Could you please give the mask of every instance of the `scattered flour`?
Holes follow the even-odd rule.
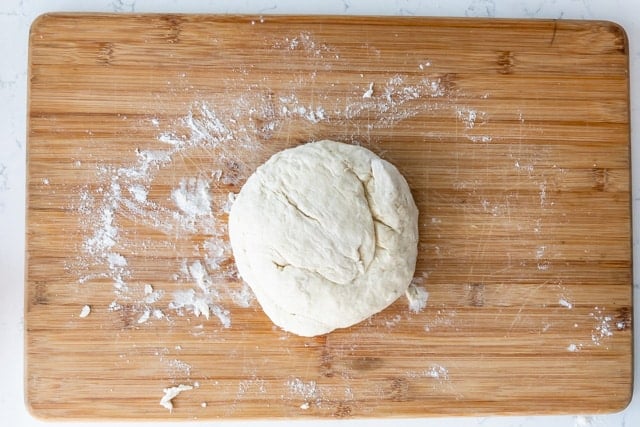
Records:
[[[595,306],[593,312],[589,313],[589,316],[594,320],[594,325],[591,334],[592,343],[597,346],[603,345],[614,334],[612,325],[613,317],[604,313],[606,312],[605,307]]]
[[[243,281],[241,289],[236,291],[231,291],[231,295],[232,299],[237,306],[245,308],[250,307],[254,299],[254,296],[250,288],[247,283]]]
[[[428,320],[424,327],[425,332],[430,332],[434,330],[445,329],[452,329],[457,331],[458,329],[456,322],[457,313],[455,310],[447,309],[442,308],[437,310],[432,318]]]
[[[432,378],[442,380],[449,380],[449,374],[448,369],[442,366],[437,364],[433,364],[424,370],[418,371],[408,371],[407,376],[411,378]]]
[[[318,407],[322,407],[322,392],[315,381],[304,382],[299,378],[289,378],[286,382],[286,386],[289,391],[289,397],[303,398],[303,402],[299,408],[304,410],[309,409],[310,405],[314,404]]]
[[[384,320],[385,325],[387,328],[391,328],[394,327],[400,323],[402,319],[402,317],[400,314],[396,314],[390,319],[388,319]]]
[[[182,376],[189,377],[191,373],[192,366],[184,361],[177,359],[172,359],[167,362],[167,366],[169,370],[169,373],[172,378],[176,378],[178,376]]]
[[[164,290],[154,290],[151,284],[144,284],[144,297],[143,299],[144,303],[151,305],[158,301],[162,298],[164,294]]]
[[[199,178],[190,178],[188,179],[182,179],[178,188],[173,190],[171,194],[171,198],[179,209],[193,222],[197,216],[211,215],[211,196],[209,191],[210,187],[208,182]]]
[[[221,297],[207,270],[200,261],[194,261],[192,264],[188,265],[187,270],[192,280],[196,284],[196,288],[175,291],[173,294],[173,299],[169,306],[170,309],[177,310],[179,315],[184,315],[184,311],[191,312],[198,318],[201,314],[208,320],[211,314],[215,315],[225,328],[229,328],[231,324],[230,312],[219,305]]]
[[[462,108],[456,109],[456,114],[458,118],[462,121],[466,128],[467,129],[472,129],[475,127],[477,116],[478,118],[478,113],[475,109],[471,109],[466,107]]]
[[[547,187],[546,182],[543,182],[539,184],[539,191],[540,205],[543,206],[546,204],[547,194]]]
[[[323,59],[327,58],[334,59],[339,59],[339,52],[334,48],[324,43],[318,42],[310,32],[304,31],[292,36],[284,37],[283,39],[275,40],[272,46],[276,49],[283,49],[287,51],[300,51],[307,57],[317,59]]]
[[[266,382],[263,378],[258,378],[255,372],[250,378],[242,380],[238,383],[237,400],[243,397],[250,392],[254,392],[260,394],[267,394]]]
[[[406,376],[410,379],[414,380],[427,381],[430,383],[432,388],[435,392],[451,394],[456,400],[461,400],[464,396],[456,390],[455,383],[451,381],[449,371],[446,367],[438,364],[432,364],[425,369],[417,370],[410,370],[406,372]]]
[[[492,142],[493,138],[490,136],[486,135],[483,135],[479,136],[467,136],[467,138],[473,142],[478,143],[488,143]]]

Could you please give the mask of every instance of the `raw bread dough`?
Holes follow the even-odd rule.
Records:
[[[405,292],[413,277],[417,254],[418,230],[417,225],[418,211],[406,181],[394,166],[363,147],[325,140],[306,144],[277,153],[255,171],[242,188],[231,209],[229,220],[229,237],[240,275],[251,287],[265,312],[275,324],[288,331],[303,336],[315,336],[355,324],[384,309]]]

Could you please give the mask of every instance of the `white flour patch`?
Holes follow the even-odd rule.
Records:
[[[231,247],[228,241],[225,241],[218,238],[213,238],[205,241],[203,247],[205,254],[204,258],[206,264],[209,269],[214,270],[220,269],[222,264],[230,259],[231,255]]]
[[[535,258],[537,262],[537,269],[540,271],[548,271],[551,266],[551,262],[547,259],[546,254],[547,250],[547,246],[541,245],[536,248],[535,254]]]
[[[173,293],[173,299],[169,306],[169,308],[177,311],[178,315],[185,316],[185,311],[193,313],[196,317],[203,316],[208,320],[213,313],[220,321],[225,328],[231,327],[230,312],[217,304],[221,299],[218,291],[213,285],[210,275],[200,261],[195,261],[188,266],[187,271],[192,280],[197,287],[184,290],[178,290]]]
[[[197,178],[181,179],[178,189],[174,189],[171,193],[171,198],[178,208],[193,222],[197,216],[211,215],[211,197],[209,189],[209,183],[203,179]]]
[[[476,143],[484,143],[486,144],[492,142],[493,138],[492,137],[488,135],[484,135],[476,136],[468,135],[467,138],[473,142]]]
[[[160,290],[154,290],[152,285],[150,284],[145,284],[144,287],[144,297],[143,301],[147,304],[153,304],[160,300],[164,294],[164,291]]]
[[[254,299],[254,295],[246,282],[243,282],[241,289],[236,291],[231,291],[231,295],[232,299],[237,306],[245,308],[250,307]]]
[[[483,111],[468,107],[464,106],[461,106],[456,108],[455,112],[458,119],[464,124],[465,130],[469,130],[474,129],[478,125],[484,125],[487,120],[487,114]],[[487,140],[482,142],[490,142],[491,138],[490,136],[483,136]]]
[[[592,319],[594,323],[591,334],[592,343],[596,346],[600,346],[605,345],[608,340],[613,336],[614,327],[611,325],[614,320],[612,316],[606,314],[606,309],[603,307],[596,306],[593,311],[588,314]]]
[[[416,381],[426,381],[430,383],[433,391],[436,392],[450,394],[457,400],[461,399],[464,396],[456,390],[453,383],[450,378],[449,370],[445,367],[439,364],[432,364],[425,369],[415,370],[410,370],[406,372],[406,376],[410,379]]]
[[[400,323],[402,319],[402,316],[399,314],[397,314],[392,317],[392,318],[384,320],[384,323],[387,328],[391,328],[394,327]]]
[[[308,409],[313,403],[318,407],[322,406],[323,393],[315,381],[311,381],[305,382],[299,378],[290,377],[285,384],[286,388],[289,392],[288,396],[283,396],[283,399],[300,399],[304,402],[300,406],[301,409]]]
[[[252,392],[259,394],[267,394],[266,382],[263,378],[258,378],[256,374],[253,374],[250,379],[241,380],[238,385],[238,389],[237,393],[236,398],[239,399],[243,397],[247,394]]]
[[[458,330],[456,323],[456,319],[457,313],[455,310],[445,309],[443,308],[436,311],[434,316],[425,324],[424,329],[426,332],[430,332],[434,330],[449,329]]]
[[[482,199],[480,202],[480,206],[482,209],[482,211],[495,217],[503,216],[508,210],[507,205],[498,201],[491,201],[487,199]],[[460,183],[459,188],[465,188],[465,183]]]
[[[467,108],[462,108],[455,111],[458,118],[462,121],[466,129],[474,129],[475,125],[478,114],[476,110],[471,109]]]
[[[540,204],[541,206],[545,206],[547,198],[547,187],[546,182],[544,182],[539,184],[539,192]]]
[[[339,59],[339,52],[334,48],[325,43],[320,42],[316,40],[312,33],[304,31],[293,36],[289,36],[282,39],[275,40],[273,44],[273,48],[278,49],[284,49],[290,51],[300,51],[307,57],[317,59]]]
[[[409,378],[430,378],[442,380],[449,380],[449,374],[448,369],[442,366],[437,364],[433,364],[426,369],[418,371],[411,370],[406,373]]]
[[[530,164],[521,164],[520,160],[516,160],[514,163],[514,167],[519,171],[523,171],[529,174],[530,175],[534,172],[535,168],[534,165]]]
[[[184,361],[177,359],[171,359],[166,362],[170,377],[172,378],[183,377],[190,377],[191,373],[192,366]]]
[[[174,123],[175,131],[165,131],[158,133],[158,149],[132,149],[131,163],[122,165],[99,165],[96,170],[97,188],[82,187],[79,191],[79,199],[71,203],[78,213],[85,236],[77,260],[67,264],[67,269],[78,274],[78,284],[107,279],[113,283],[114,299],[108,308],[110,312],[120,312],[124,305],[136,315],[136,323],[143,324],[151,320],[169,320],[163,310],[171,309],[207,318],[213,314],[225,328],[231,325],[230,311],[222,305],[216,287],[222,278],[235,278],[236,274],[226,238],[226,224],[219,222],[215,211],[222,210],[223,201],[217,208],[213,200],[213,185],[236,185],[244,180],[243,172],[236,170],[222,172],[223,166],[230,164],[228,150],[223,150],[215,158],[220,166],[194,176],[176,177],[175,186],[160,194],[154,187],[156,178],[176,162],[203,152],[209,155],[223,144],[232,144],[235,151],[252,151],[261,145],[255,138],[255,129],[238,129],[230,126],[232,113],[228,111],[214,112],[205,102],[196,102],[184,117]],[[147,251],[152,244],[160,249],[172,250],[178,242],[190,240],[193,235],[210,236],[196,249],[206,269],[194,270],[193,265],[187,277],[174,277],[178,283],[192,286],[172,292],[173,301],[163,301],[165,289],[149,290],[150,284],[140,283],[136,269],[129,261],[129,254]],[[134,238],[130,229],[122,226],[128,221],[166,235],[166,240],[153,242]],[[237,300],[250,301],[249,291],[244,289]],[[233,199],[230,195],[228,206]]]

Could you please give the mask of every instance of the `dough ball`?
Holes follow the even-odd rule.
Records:
[[[363,147],[326,140],[306,144],[277,153],[255,171],[242,188],[232,207],[229,218],[229,237],[240,275],[251,287],[264,311],[276,325],[295,334],[306,336],[325,334],[337,328],[349,327],[386,308],[405,292],[413,277],[417,254],[418,232],[417,223],[418,211],[406,181],[394,166]]]

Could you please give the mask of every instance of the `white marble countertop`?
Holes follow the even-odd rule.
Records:
[[[4,306],[0,313],[0,411],[5,425],[31,426],[46,424],[28,413],[23,402],[23,325],[25,202],[26,108],[28,31],[33,20],[41,13],[55,11],[156,12],[281,14],[330,14],[452,16],[583,19],[599,19],[615,21],[625,27],[630,41],[632,129],[637,128],[640,101],[638,68],[640,64],[640,3],[636,0],[405,0],[327,0],[316,2],[289,0],[217,0],[198,1],[158,0],[3,0],[0,6],[0,183],[0,298]],[[617,414],[594,416],[587,414],[539,417],[453,418],[417,419],[402,421],[406,426],[448,425],[537,426],[543,423],[548,427],[561,426],[623,426],[640,425],[639,373],[636,369],[634,399],[626,410]],[[640,149],[640,133],[632,131],[633,207],[635,212],[640,202]],[[634,264],[640,265],[639,230],[640,222],[634,214]],[[634,271],[634,303],[636,316],[640,305],[640,276]],[[636,338],[635,367],[639,360],[640,325],[635,321]],[[367,425],[396,425],[397,420],[366,420]],[[308,421],[299,423],[311,426],[329,425],[330,421]],[[250,424],[260,426],[285,424],[283,422],[256,422]],[[341,421],[341,425],[360,425],[362,420]],[[141,425],[134,423],[117,423],[118,426]],[[71,423],[45,423],[49,425],[71,425]],[[214,425],[226,425],[223,421]]]

